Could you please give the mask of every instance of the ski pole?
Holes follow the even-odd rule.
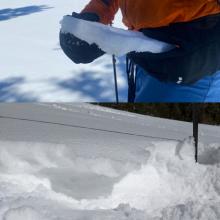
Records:
[[[193,109],[193,135],[195,143],[195,159],[197,163],[198,161],[198,133],[199,117],[199,109],[198,105],[194,103],[192,107]]]
[[[117,75],[116,64],[116,60],[115,55],[112,55],[113,69],[114,73],[114,77],[115,89],[116,103],[119,104],[119,99],[118,90]],[[110,25],[112,28],[113,23],[111,23]]]
[[[115,88],[116,102],[118,105],[119,103],[118,88],[117,77],[116,62],[116,60],[115,55],[113,55],[112,58],[113,66],[114,76]]]

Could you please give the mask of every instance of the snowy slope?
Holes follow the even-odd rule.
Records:
[[[143,116],[86,104],[41,104],[15,105],[2,104],[0,110],[0,220],[25,219],[32,220],[45,219],[74,220],[96,219],[169,220],[205,220],[209,219],[216,220],[220,218],[220,131],[220,127],[200,125],[200,164],[195,164],[192,140],[188,138],[191,134],[192,125],[188,123],[150,117]]]
[[[69,14],[73,11],[79,12],[90,0],[71,1],[73,0],[15,0],[11,1],[5,0],[0,0],[0,34],[1,38],[0,43],[0,101],[44,101],[69,102],[114,101],[114,89],[111,56],[104,56],[95,62],[89,65],[75,65],[62,52],[59,45],[58,35],[60,27],[60,21],[64,15]],[[120,91],[120,101],[126,101],[127,91],[127,85],[125,71],[124,59],[118,59],[118,68],[119,74],[118,79]],[[118,27],[122,27],[120,15],[118,15],[114,25]]]

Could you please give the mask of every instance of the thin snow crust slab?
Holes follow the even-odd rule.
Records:
[[[66,33],[70,33],[80,39],[85,41],[90,44],[96,44],[104,51],[108,54],[113,54],[117,56],[121,56],[125,55],[130,52],[134,51],[139,52],[146,52],[159,53],[168,51],[174,48],[174,46],[145,36],[145,35],[139,32],[131,31],[113,27],[101,24],[96,22],[92,22],[79,19],[69,16],[65,16],[61,22],[61,32]]]

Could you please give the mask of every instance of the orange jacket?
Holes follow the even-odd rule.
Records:
[[[89,4],[85,8],[82,12],[92,12],[97,13],[100,17],[102,23],[106,24],[110,24],[113,20],[115,15],[119,8],[121,9],[123,16],[123,22],[129,29],[133,29],[138,30],[142,28],[149,28],[167,26],[172,23],[181,22],[185,22],[209,15],[216,14],[220,13],[220,5],[217,0],[91,0]]]

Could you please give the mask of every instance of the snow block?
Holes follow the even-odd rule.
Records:
[[[31,207],[18,207],[20,208],[11,209],[6,212],[3,219],[6,220],[37,220],[47,220],[49,219],[45,218],[35,210]]]
[[[96,43],[102,50],[109,54],[113,54],[117,56],[121,56],[125,55],[130,52],[134,51],[139,52],[146,52],[159,53],[168,51],[174,48],[174,46],[151,38],[146,36],[142,33],[134,31],[119,29],[121,28],[116,28],[95,22],[86,21],[69,16],[65,16],[61,22],[61,32],[66,33],[70,33],[80,39],[85,41],[90,44]]]

